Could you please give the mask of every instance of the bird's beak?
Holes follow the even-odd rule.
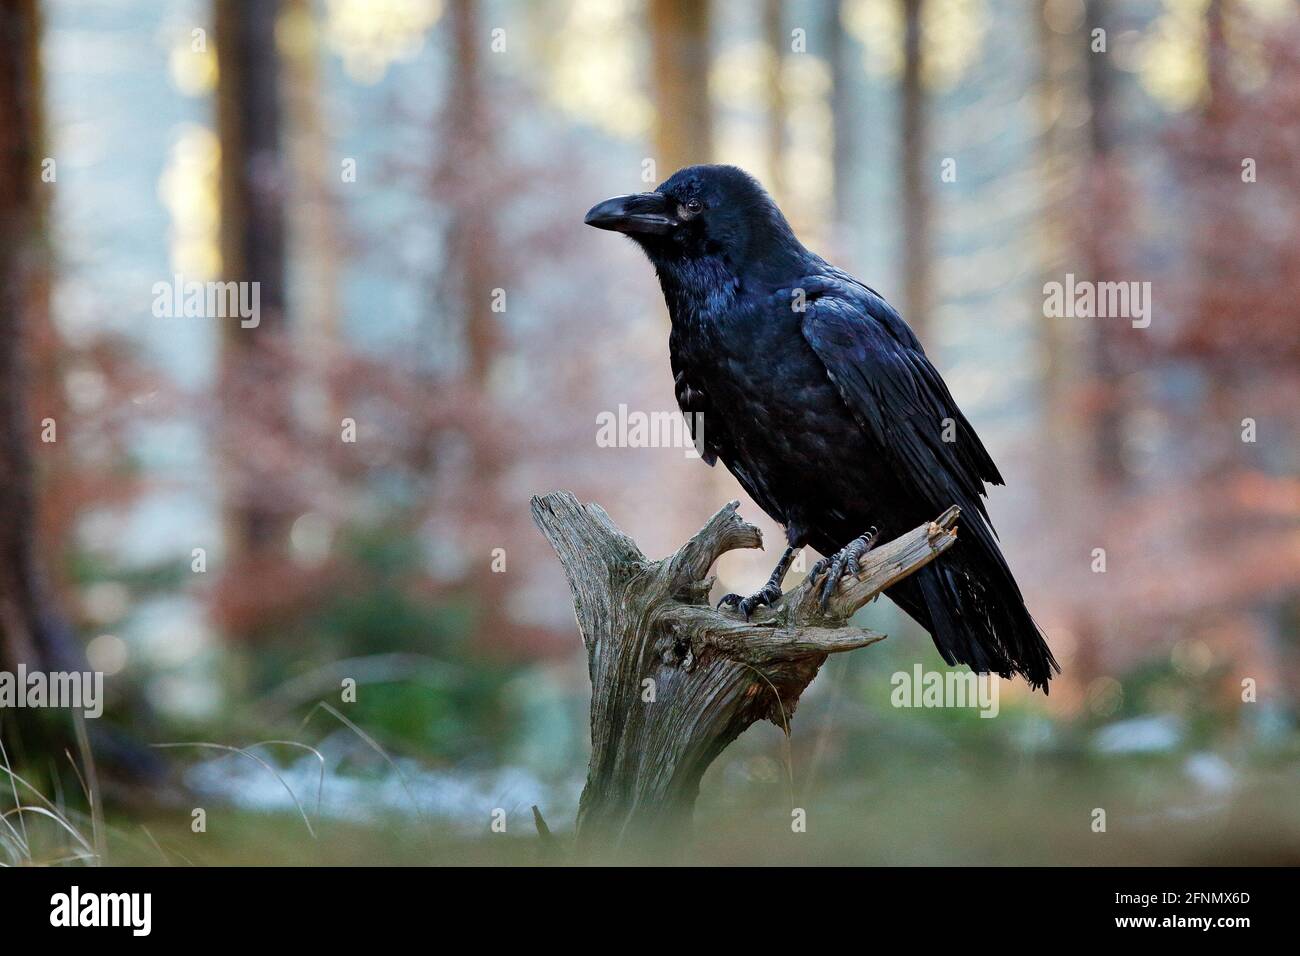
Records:
[[[614,197],[597,204],[587,214],[583,222],[597,228],[621,232],[630,235],[646,234],[661,235],[669,233],[678,223],[671,201],[661,194],[652,192]]]

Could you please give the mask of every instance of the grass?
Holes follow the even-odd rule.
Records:
[[[711,864],[846,864],[1139,865],[1300,863],[1300,756],[1293,746],[1268,753],[1205,740],[1179,752],[1098,756],[1068,740],[1047,752],[992,745],[979,718],[954,723],[944,714],[878,721],[860,715],[851,730],[803,716],[810,729],[793,737],[763,724],[728,749],[705,777],[684,862]],[[484,821],[477,834],[427,816],[404,768],[371,734],[326,702],[312,707],[297,729],[299,736],[322,710],[378,756],[410,803],[377,815],[362,805],[350,820],[322,813],[324,790],[332,782],[321,750],[285,735],[241,746],[202,740],[158,745],[173,753],[213,751],[249,761],[278,782],[288,796],[283,812],[256,812],[201,798],[135,816],[111,809],[106,820],[96,770],[82,726],[78,729],[79,759],[67,754],[81,793],[47,795],[12,767],[0,744],[0,863],[7,865],[535,865],[546,859],[528,804],[510,805],[506,833],[490,831],[490,806],[466,808]],[[313,755],[319,766],[313,793],[296,793],[275,758],[291,750]],[[1231,784],[1218,787],[1192,773],[1191,755],[1212,755],[1231,770]],[[573,826],[565,812],[541,806],[561,848]],[[207,829],[194,833],[191,812],[202,801]],[[792,832],[790,812],[804,810],[807,832]],[[836,693],[815,706],[845,711]],[[1105,813],[1105,831],[1095,828],[1099,809]]]
[[[793,865],[1187,865],[1294,864],[1300,861],[1300,808],[1295,800],[1294,771],[1259,773],[1226,801],[1190,791],[1176,767],[1123,760],[1107,769],[1085,764],[1024,768],[990,767],[979,773],[933,766],[898,767],[874,779],[837,781],[799,800],[807,815],[807,832],[792,833],[786,783],[780,775],[757,786],[707,779],[684,862],[691,864]],[[192,864],[199,865],[535,865],[543,862],[543,847],[526,808],[511,814],[507,833],[491,834],[486,823],[479,834],[458,833],[438,825],[423,826],[405,815],[367,824],[321,819],[313,839],[290,813],[264,814],[214,806],[209,812],[207,833],[191,833],[187,810],[153,817],[146,825],[151,840],[113,840],[112,862],[129,865]],[[571,837],[571,821],[548,819],[562,847]],[[142,830],[140,821],[123,819],[109,831],[119,834]],[[1093,832],[1093,810],[1106,809],[1106,832]]]
[[[9,866],[21,865],[102,864],[106,857],[105,839],[106,830],[96,768],[88,740],[83,716],[78,712],[74,718],[76,738],[82,762],[80,767],[70,752],[65,755],[81,787],[88,811],[81,812],[68,807],[61,791],[56,791],[54,800],[49,799],[32,783],[13,769],[5,745],[0,741],[0,784],[7,783],[7,795],[13,799],[11,804],[0,803],[0,865]]]

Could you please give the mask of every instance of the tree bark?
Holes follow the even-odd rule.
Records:
[[[859,579],[843,578],[823,611],[814,582],[808,578],[771,608],[760,609],[750,621],[709,605],[710,568],[723,552],[762,546],[760,530],[740,519],[735,500],[717,512],[700,532],[668,558],[651,562],[597,504],[580,504],[572,494],[561,492],[532,498],[532,516],[560,558],[571,588],[579,628],[587,652],[592,689],[591,722],[592,753],[577,818],[577,853],[583,859],[624,849],[671,846],[688,828],[702,775],[715,758],[753,722],[769,719],[787,732],[800,696],[829,655],[864,647],[883,639],[883,635],[848,625],[849,617],[886,588],[923,566],[956,542],[957,508],[864,556]]]

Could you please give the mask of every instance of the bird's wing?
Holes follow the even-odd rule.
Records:
[[[899,315],[881,296],[840,271],[829,269],[800,283],[806,297],[802,333],[825,366],[846,404],[898,470],[917,489],[935,515],[956,502],[969,516],[977,512],[988,519],[982,498],[985,493],[984,483],[1003,484],[1002,478],[986,449],[956,404],[941,377],[926,356],[914,334]],[[944,441],[946,429],[952,441]]]
[[[709,410],[707,395],[697,385],[693,385],[681,361],[676,347],[670,347],[670,360],[676,398],[701,457],[710,466],[715,465],[718,455],[716,436],[711,437],[709,428],[705,428],[703,437],[697,433],[697,423],[703,423]]]

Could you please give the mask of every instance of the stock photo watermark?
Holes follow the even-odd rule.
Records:
[[[1151,281],[1117,281],[1097,282],[1076,279],[1073,273],[1067,273],[1064,282],[1048,282],[1043,285],[1044,302],[1043,315],[1049,318],[1128,318],[1133,328],[1145,329],[1151,325],[1152,301]]]
[[[171,281],[155,282],[150,290],[153,296],[152,314],[158,318],[239,318],[241,328],[256,328],[260,323],[260,282],[212,281],[186,280],[182,274],[176,274]]]
[[[130,928],[134,937],[148,936],[151,932],[152,894],[147,892],[116,893],[100,892],[84,892],[74,884],[67,893],[55,893],[51,898],[50,925],[61,928]]]
[[[996,675],[951,670],[947,671],[927,671],[917,662],[911,671],[898,671],[891,675],[891,706],[902,709],[921,708],[953,708],[978,709],[980,718],[995,718],[999,712],[1000,679]]]
[[[681,448],[687,458],[701,458],[704,450],[704,413],[683,413],[677,410],[647,412],[631,409],[625,404],[619,404],[616,411],[602,411],[596,415],[596,445],[602,448]]]
[[[82,710],[85,717],[92,720],[103,714],[103,672],[58,672],[28,671],[25,665],[19,663],[16,672],[0,671],[0,710],[15,709],[55,709]]]

